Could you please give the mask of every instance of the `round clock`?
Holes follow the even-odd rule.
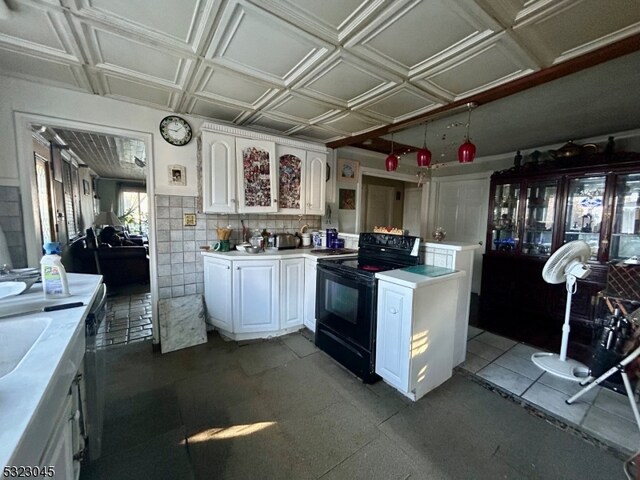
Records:
[[[186,145],[192,139],[192,129],[188,122],[182,118],[178,116],[171,115],[164,118],[161,120],[159,127],[160,132],[164,140],[173,145],[178,146]]]

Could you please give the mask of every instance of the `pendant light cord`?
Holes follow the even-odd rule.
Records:
[[[428,122],[425,122],[424,135],[423,144],[423,148],[427,149],[426,148],[426,144],[427,132]]]
[[[469,141],[469,136],[470,122],[470,118],[472,107],[471,109],[471,104],[468,104],[468,114],[467,129],[466,140]]]

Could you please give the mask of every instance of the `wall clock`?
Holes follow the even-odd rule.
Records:
[[[159,129],[163,139],[172,145],[181,146],[188,144],[192,137],[192,129],[188,122],[179,116],[171,115],[162,119],[159,126]]]

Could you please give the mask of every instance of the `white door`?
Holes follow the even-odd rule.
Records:
[[[393,217],[394,199],[395,187],[390,187],[375,185],[368,185],[366,196],[365,231],[373,231],[374,226],[391,226]]]
[[[406,187],[404,191],[403,222],[403,229],[408,230],[408,235],[420,236],[421,210],[422,188],[418,188],[414,187],[410,188]]]
[[[209,257],[204,257],[204,296],[207,314],[207,322],[228,332],[232,332],[231,309],[232,296],[231,285],[231,261],[220,260]]]
[[[256,261],[233,261],[233,313],[234,333],[267,332],[278,330],[279,326],[279,260],[261,260]]]
[[[203,211],[210,213],[236,213],[236,155],[235,138],[229,135],[225,135],[204,131],[202,135],[202,171],[203,193]]]
[[[434,222],[436,227],[443,227],[446,233],[446,241],[455,241],[467,243],[483,244],[486,231],[489,183],[489,178],[478,178],[455,180],[445,179],[436,180],[435,197],[435,211]],[[475,250],[472,284],[471,289],[473,293],[479,293],[481,280],[483,247]]]
[[[302,326],[304,314],[304,286],[305,260],[302,258],[280,260],[280,306],[281,312],[280,316],[281,328],[290,328]]]
[[[306,201],[305,210],[307,215],[324,215],[325,211],[326,177],[326,154],[314,152],[307,152],[307,158],[306,181]]]

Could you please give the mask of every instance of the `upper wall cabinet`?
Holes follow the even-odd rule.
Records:
[[[202,181],[203,211],[207,213],[269,213],[323,215],[325,210],[327,154],[324,146],[212,124],[204,124],[202,128]]]
[[[278,211],[277,188],[277,165],[275,151],[275,143],[271,142],[237,138],[236,143],[236,150],[238,178],[238,213],[263,213],[274,212]]]
[[[277,144],[276,148],[279,164],[279,213],[293,214],[324,215],[326,183],[326,154],[301,149]]]
[[[210,132],[202,132],[202,181],[203,211],[210,213],[233,213],[237,212],[236,191],[236,140],[233,136]]]

